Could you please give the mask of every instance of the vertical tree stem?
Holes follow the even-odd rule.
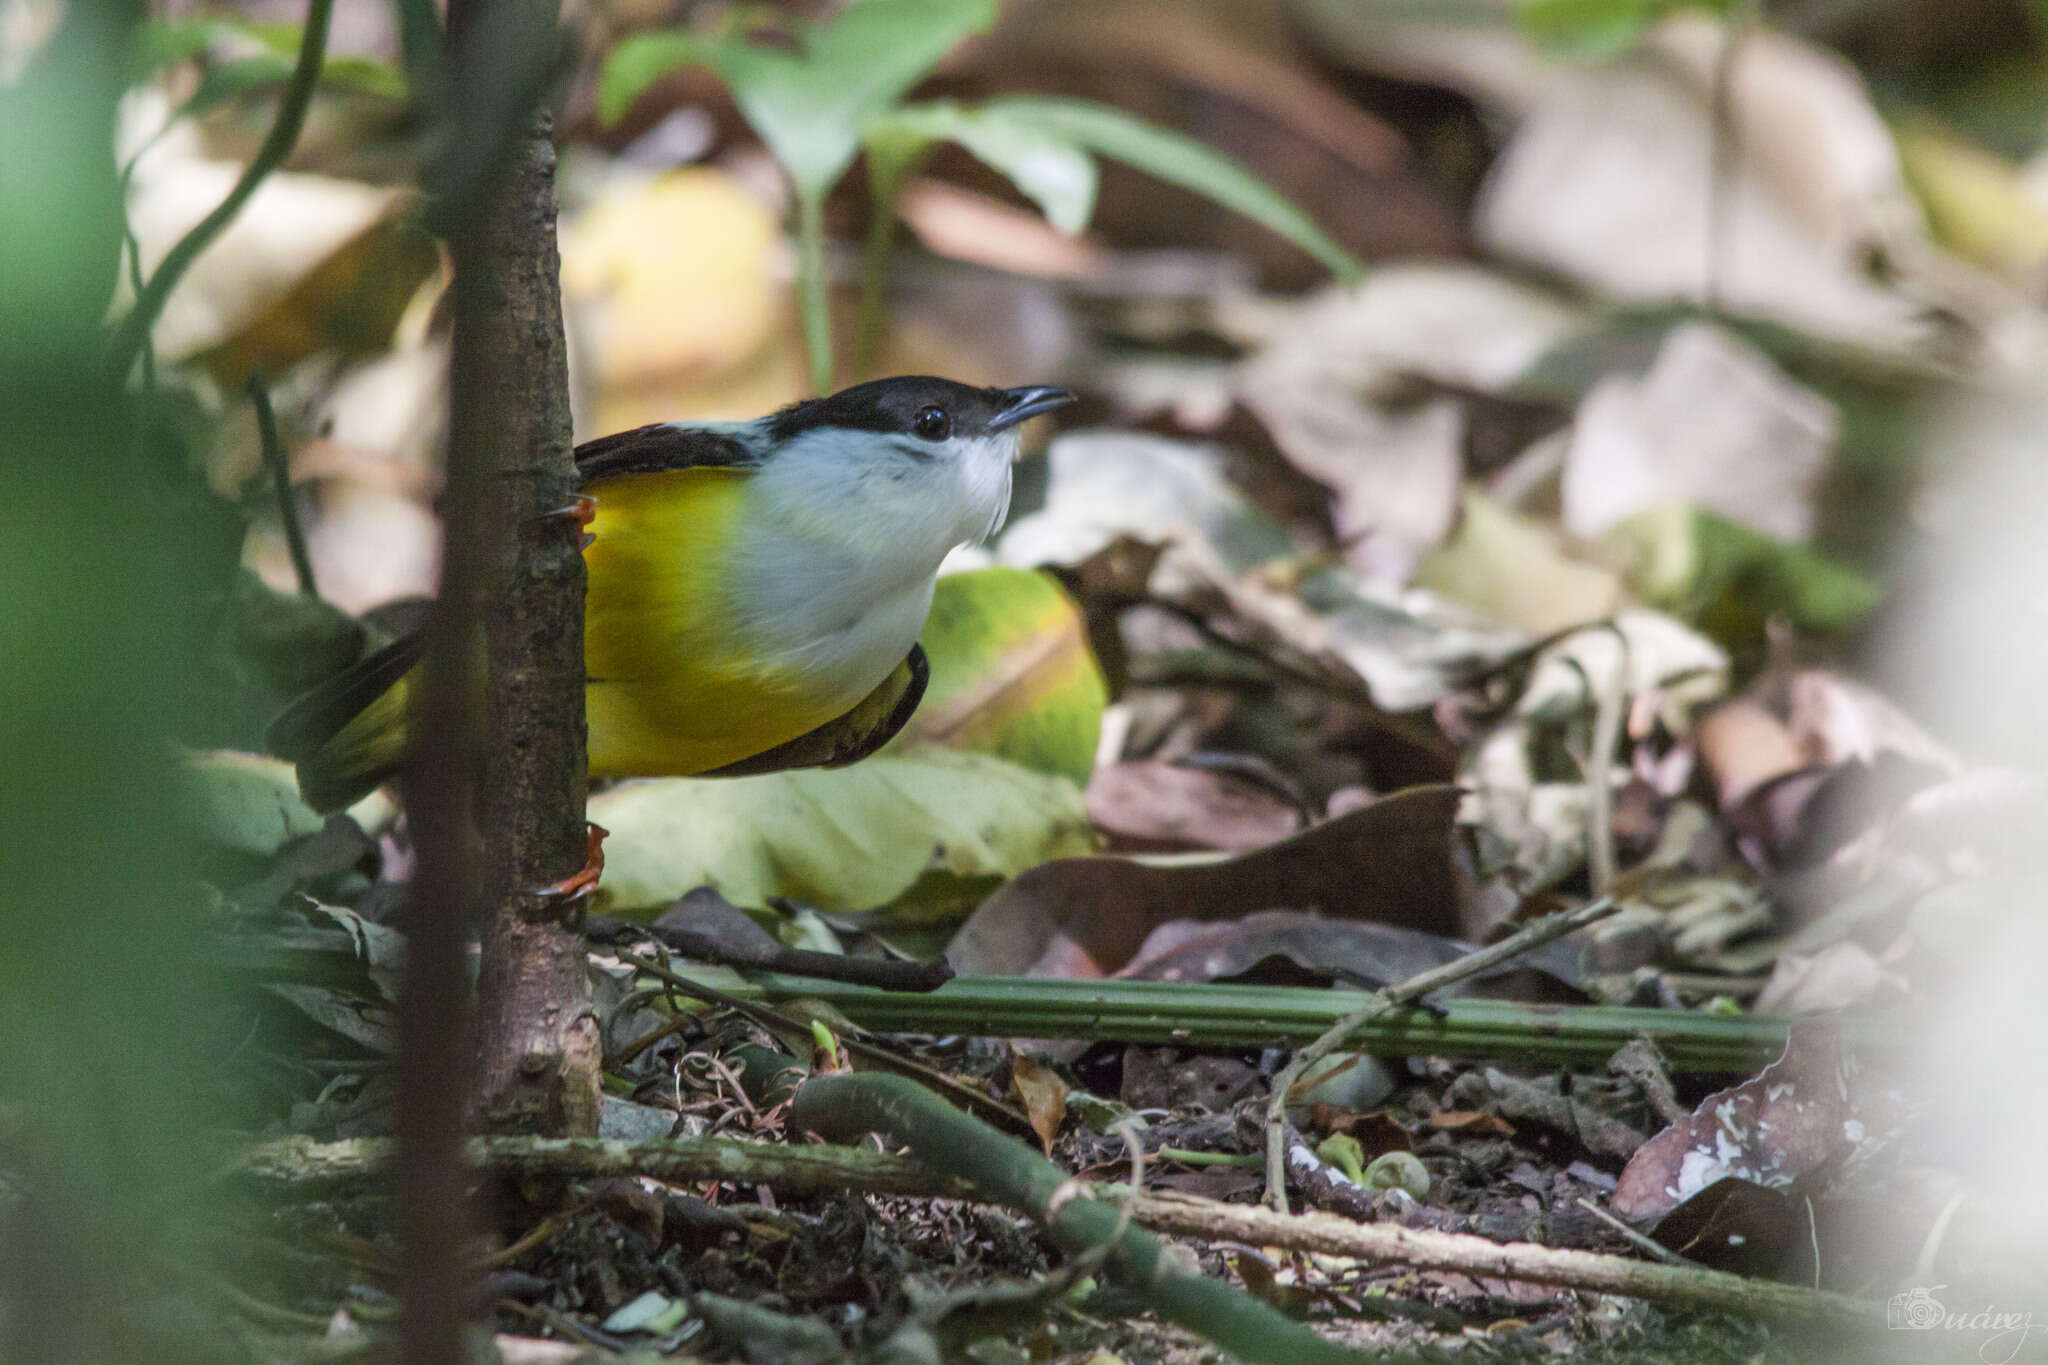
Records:
[[[492,547],[482,618],[489,662],[478,817],[484,838],[487,907],[478,990],[477,1114],[487,1131],[569,1135],[596,1133],[600,1052],[587,992],[580,904],[535,892],[574,873],[584,864],[586,781],[581,530],[570,518],[555,516],[577,493],[558,282],[551,121],[541,113],[517,142],[501,189],[456,256],[488,292],[457,317],[458,378],[468,382],[454,412],[465,442],[477,442],[476,457],[493,461],[485,508]]]
[[[822,195],[800,188],[797,193],[800,303],[815,393],[828,394],[833,388],[834,354],[826,274],[826,261]]]
[[[406,804],[419,851],[406,982],[400,1005],[397,1201],[406,1297],[399,1338],[408,1365],[458,1361],[469,1296],[463,1129],[471,1105],[490,1129],[593,1134],[597,1109],[597,1038],[587,1007],[577,905],[530,889],[571,875],[583,862],[584,763],[581,552],[574,521],[544,514],[568,504],[575,490],[555,239],[554,160],[549,116],[522,111],[503,166],[473,198],[458,185],[437,185],[446,202],[464,206],[448,232],[456,272],[442,602],[432,626]],[[506,20],[533,20],[541,41],[553,40],[552,0],[451,0],[447,22],[453,110],[491,108],[489,82],[508,80],[503,63],[476,59]],[[486,914],[474,1035],[463,959],[470,915]],[[452,137],[496,137],[498,129],[451,126]]]

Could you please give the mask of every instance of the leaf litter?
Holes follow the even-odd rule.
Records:
[[[1183,982],[1377,987],[1443,962],[1555,906],[1612,894],[1623,911],[1472,989],[1712,1017],[1744,1010],[1848,1019],[1793,1028],[1782,1060],[1750,1076],[1363,1056],[1293,1113],[1308,1143],[1354,1133],[1412,1160],[1392,1193],[1315,1165],[1299,1194],[1400,1226],[1642,1255],[1603,1215],[1660,1218],[1649,1234],[1688,1260],[1879,1297],[1917,1284],[1987,1284],[2023,1304],[2032,1223],[1986,1226],[2007,1191],[2039,1188],[1993,1118],[1867,1041],[1970,979],[2034,885],[2038,752],[2001,746],[1881,657],[1898,573],[1831,529],[1830,502],[1878,458],[1833,381],[1852,373],[1896,428],[1914,428],[1930,374],[1993,388],[2031,374],[2024,291],[1955,270],[1891,158],[1884,105],[1812,38],[1772,31],[1745,38],[1728,118],[1801,136],[1741,139],[1714,190],[1713,21],[1675,17],[1615,64],[1575,61],[1510,28],[1487,40],[1404,16],[1362,48],[1341,6],[1301,3],[1300,51],[1199,24],[1152,53],[1153,82],[1240,121],[1246,95],[1207,54],[1237,52],[1293,74],[1260,97],[1321,154],[1357,159],[1383,126],[1373,78],[1424,79],[1443,106],[1491,110],[1503,142],[1466,138],[1486,174],[1468,213],[1411,165],[1398,174],[1420,217],[1345,226],[1393,256],[1358,290],[1261,295],[1232,263],[1244,239],[1186,224],[1195,261],[1156,254],[1112,171],[1087,264],[968,293],[937,232],[905,278],[906,337],[962,297],[1042,310],[1083,408],[1032,466],[988,578],[948,577],[928,709],[894,752],[845,772],[612,787],[592,810],[612,830],[603,908],[647,918],[711,885],[776,942],[858,956],[943,955],[961,972]],[[784,1027],[694,1004],[593,944],[615,1131],[789,1137],[784,1101],[818,1030],[923,1061],[1017,1105],[1055,1160],[1099,1175],[1140,1148],[1147,1185],[1246,1197],[1241,1164],[1261,1149],[1233,1111],[1262,1097],[1284,1054],[1266,1046],[1095,1042],[1051,1050],[916,1031],[874,1037],[829,1005],[786,1002]],[[587,1200],[506,1268],[506,1329],[584,1330],[586,1345],[702,1343],[671,1309],[722,1294],[805,1314],[904,1320],[911,1285],[954,1287],[1045,1273],[1045,1247],[1021,1220],[977,1205],[646,1180]],[[249,733],[192,760],[192,818],[218,853],[216,919],[250,983],[246,1083],[266,1089],[275,1131],[325,1139],[381,1131],[408,856],[389,806],[355,811],[347,841],[307,813]],[[564,250],[580,377],[603,424],[766,410],[801,382],[770,206],[749,198],[741,134],[719,132],[716,164],[648,181],[583,142]],[[1355,1341],[1412,1347],[1481,1332],[1523,1356],[1616,1354],[1686,1324],[1489,1274],[1393,1271],[1330,1255],[1236,1258],[1205,1261]],[[416,331],[282,390],[305,422],[293,459],[324,491],[307,511],[316,546],[388,537],[406,571],[320,559],[352,613],[430,583],[433,471],[392,476],[392,437],[356,440],[395,389],[345,381],[402,355],[404,388],[432,391],[445,354]],[[998,29],[956,72],[962,95],[1002,92],[1003,54],[1035,53],[1037,89],[1089,94],[1098,58],[1050,20],[1027,40]],[[1117,1341],[1135,1359],[1186,1350],[1167,1336],[1118,1337],[1090,1309],[1041,1313],[1016,1351],[1058,1356]],[[181,322],[211,355],[261,345],[280,315],[263,302]],[[2024,1087],[2025,1065],[1973,1035],[1938,1034],[1999,1106]],[[1001,379],[1008,345],[939,332],[949,371]],[[324,1313],[357,1293],[334,1265],[323,1283],[274,1289]],[[2038,1025],[2038,996],[2000,977],[2006,1034]],[[1922,559],[1961,544],[1936,502],[1891,510],[1935,528]],[[339,228],[298,243],[302,278],[350,245]],[[353,223],[378,224],[389,204],[347,180]],[[1921,441],[1987,444],[1978,426],[1934,421]],[[1469,259],[1412,260],[1419,223],[1446,243]],[[286,588],[273,543],[251,534],[249,563]],[[940,157],[922,172],[941,187],[988,188]],[[1103,286],[1124,265],[1179,292]],[[339,1217],[358,1234],[381,1231],[374,1199]],[[2032,580],[2008,564],[1972,610]],[[1982,665],[2013,696],[2030,660]],[[1993,611],[1973,642],[2021,632]],[[1900,264],[1892,277],[1865,268],[1873,244]]]

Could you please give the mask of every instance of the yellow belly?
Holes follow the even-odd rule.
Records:
[[[722,767],[791,740],[830,720],[845,707],[802,686],[798,676],[748,652],[738,638],[715,571],[727,561],[730,530],[739,524],[749,484],[745,472],[709,468],[626,476],[589,487],[597,505],[585,558],[588,575],[585,627],[586,703],[592,776],[688,775]]]

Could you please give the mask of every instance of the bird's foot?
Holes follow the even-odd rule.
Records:
[[[597,500],[589,495],[577,495],[569,504],[542,514],[540,519],[545,521],[563,519],[571,520],[583,534],[582,545],[587,546],[592,538],[588,533],[596,514]]]
[[[609,832],[604,827],[591,823],[587,827],[587,852],[585,865],[574,874],[557,882],[534,889],[531,893],[536,899],[548,902],[580,900],[592,894],[596,889],[604,867],[603,843]]]

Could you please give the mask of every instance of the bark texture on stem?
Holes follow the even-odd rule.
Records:
[[[501,170],[449,236],[456,271],[442,597],[430,629],[415,747],[406,776],[407,810],[419,855],[400,1019],[395,1217],[402,1245],[401,1359],[422,1365],[461,1360],[463,1321],[472,1304],[464,1121],[555,1132],[595,1132],[598,1039],[587,1009],[577,906],[525,891],[571,875],[584,861],[584,767],[581,622],[583,574],[575,523],[541,515],[570,501],[574,479],[558,283],[551,122],[543,112],[521,118]],[[508,0],[453,0],[447,12],[452,65],[443,123],[451,138],[497,136],[461,111],[491,108],[484,87],[505,74],[476,55],[485,20],[521,16]],[[486,918],[474,1030],[463,956],[470,924],[480,910]]]
[[[579,528],[570,518],[546,515],[571,503],[576,489],[560,299],[551,120],[541,112],[518,140],[489,206],[455,242],[459,286],[455,347],[454,446],[490,476],[480,491],[487,536],[480,559],[480,606],[487,658],[476,816],[484,841],[484,924],[479,985],[474,1105],[482,1129],[562,1136],[596,1133],[600,1046],[588,999],[580,905],[533,890],[573,875],[584,863],[586,778],[582,622],[584,577]]]

